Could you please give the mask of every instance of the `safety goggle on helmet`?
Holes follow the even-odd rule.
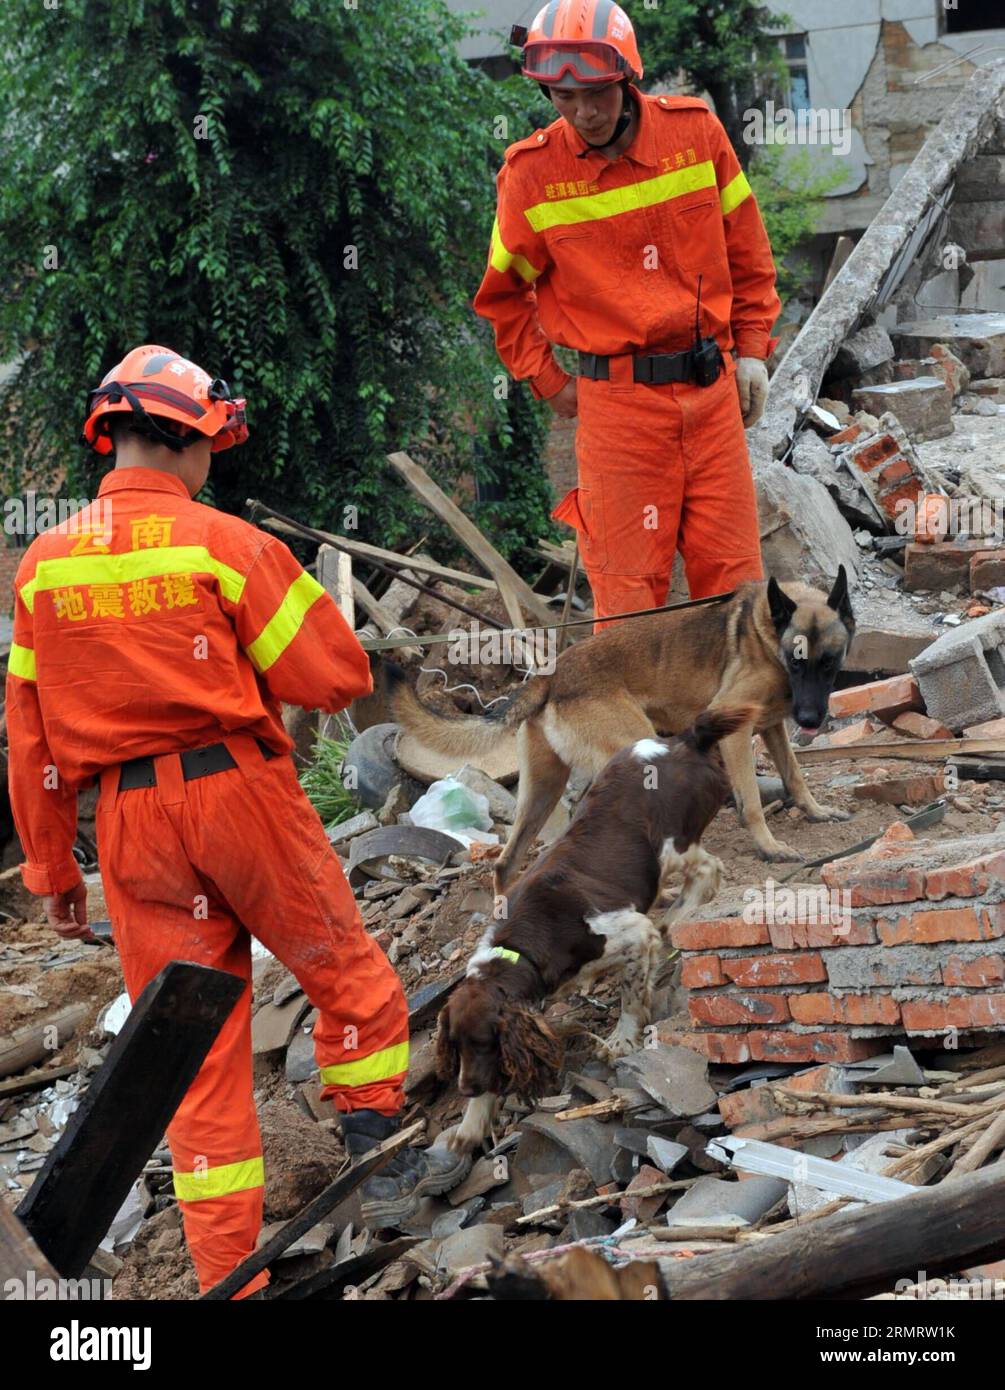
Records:
[[[615,0],[549,0],[528,27],[513,25],[510,41],[522,50],[522,69],[525,76],[548,86],[592,86],[624,79],[640,81],[644,71],[633,28],[628,17]]]

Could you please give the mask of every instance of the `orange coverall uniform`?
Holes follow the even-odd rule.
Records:
[[[703,101],[693,98],[644,95],[633,87],[639,128],[628,150],[613,162],[591,149],[564,118],[510,147],[498,178],[498,204],[488,266],[473,307],[493,324],[499,355],[513,378],[528,379],[537,398],[551,398],[570,380],[554,356],[551,344],[611,357],[609,380],[578,379],[577,486],[552,513],[575,528],[598,615],[659,605],[665,602],[676,548],[682,552],[691,597],[703,597],[762,576],[756,499],[735,383],[733,355],[766,358],[774,345],[769,333],[780,309],[770,246],[754,196],[721,124]],[[635,383],[631,357],[689,349],[694,340],[699,273],[701,284],[701,335],[715,337],[726,361],[716,385]]]
[[[180,479],[154,470],[128,467],[105,475],[96,502],[33,542],[17,571],[14,637],[7,684],[11,800],[26,861],[21,870],[26,887],[37,895],[68,891],[81,879],[73,854],[78,789],[100,779],[97,836],[104,888],[127,989],[132,1001],[169,961],[181,959],[223,969],[249,982],[169,1126],[175,1189],[202,1290],[214,1285],[254,1249],[262,1218],[264,1166],[251,1082],[251,935],[257,938],[292,971],[319,1012],[313,1035],[324,1095],[343,1111],[368,1107],[390,1115],[401,1109],[408,1058],[407,1010],[399,980],[377,943],[365,932],[351,889],[288,756],[265,759],[257,739],[282,756],[293,747],[280,719],[280,701],[334,712],[373,688],[367,657],[332,599],[280,542],[236,517],[192,501]],[[200,779],[183,780],[179,752],[223,741],[238,766]],[[118,791],[119,763],[154,755],[157,787]],[[262,1274],[241,1290],[244,1297],[268,1281]]]

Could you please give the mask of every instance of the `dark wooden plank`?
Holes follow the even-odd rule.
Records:
[[[257,1249],[220,1282],[200,1296],[202,1301],[228,1300],[263,1270],[296,1240],[309,1231],[373,1173],[381,1168],[396,1153],[421,1134],[425,1122],[418,1122],[395,1135],[368,1153],[358,1162],[349,1167],[267,1242]]]
[[[8,1280],[18,1280],[24,1285],[29,1281],[29,1272],[33,1271],[37,1278],[57,1279],[57,1274],[17,1217],[4,1203],[0,1200],[0,1290],[4,1289]]]
[[[376,1245],[359,1256],[348,1258],[308,1279],[301,1281],[281,1294],[276,1301],[341,1298],[346,1286],[360,1283],[385,1267],[421,1241],[422,1237],[411,1237],[405,1236],[381,1245]]]
[[[175,1112],[246,983],[238,976],[186,962],[172,962],[144,989],[83,1099],[16,1213],[49,1259],[63,1277],[76,1277],[83,1271]]]

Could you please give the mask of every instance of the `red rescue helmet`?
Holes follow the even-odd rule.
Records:
[[[83,430],[84,441],[103,456],[113,452],[108,427],[111,414],[132,413],[148,436],[179,453],[199,434],[212,438],[213,453],[244,442],[248,437],[244,398],[233,398],[227,384],[170,349],[156,345],[147,345],[131,350],[121,362],[107,373],[100,386],[89,394],[86,419]]]
[[[528,28],[514,26],[510,40],[523,49],[523,71],[525,76],[548,86],[575,87],[609,83],[619,80],[640,81],[644,72],[633,27],[628,17],[615,0],[548,0]]]

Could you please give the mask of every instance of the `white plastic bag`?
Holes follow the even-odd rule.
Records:
[[[427,791],[411,808],[409,813],[412,824],[441,831],[454,837],[466,847],[470,847],[471,843],[498,844],[498,835],[489,832],[492,824],[488,799],[483,795],[472,790],[452,776],[434,782]]]

